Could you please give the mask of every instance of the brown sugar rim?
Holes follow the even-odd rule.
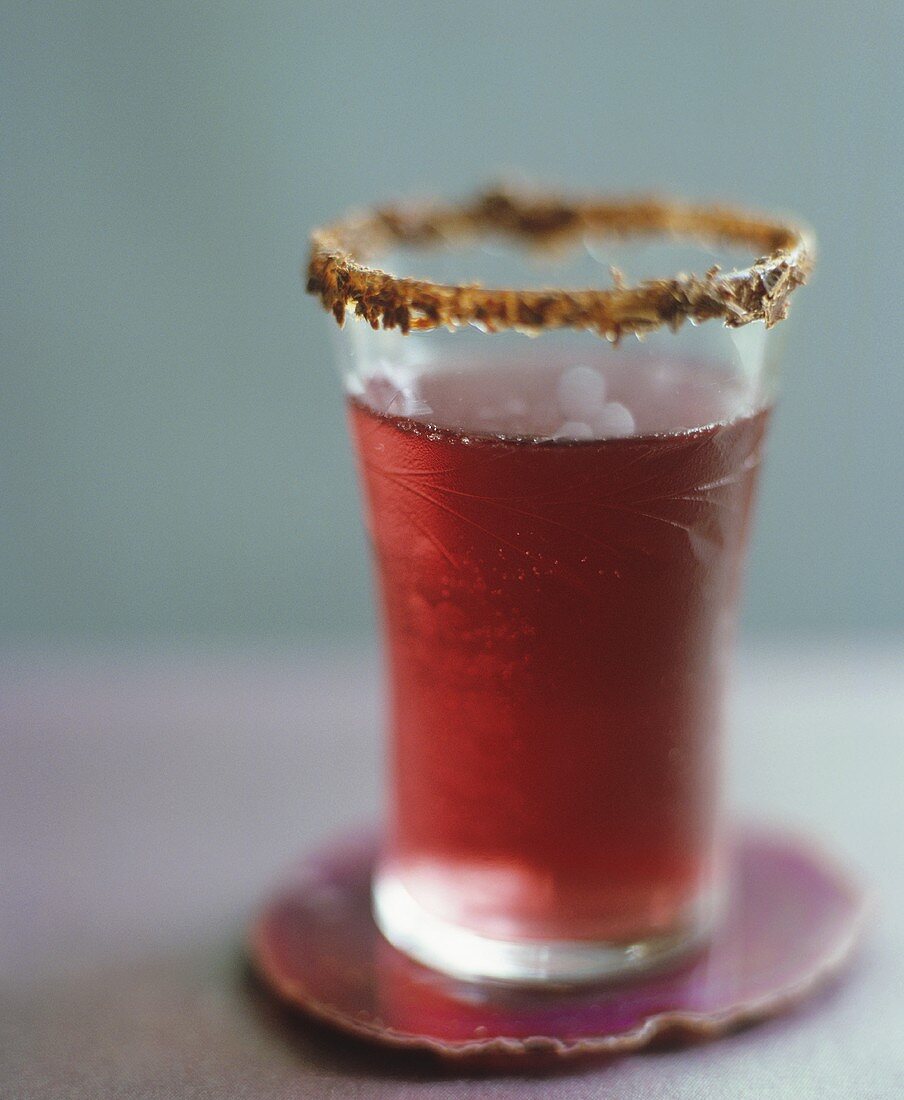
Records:
[[[486,191],[461,204],[386,206],[313,231],[307,286],[342,325],[348,308],[375,327],[421,330],[479,325],[489,331],[512,329],[533,332],[546,328],[588,329],[613,342],[628,333],[644,334],[664,325],[676,330],[686,319],[697,323],[718,318],[731,328],[762,320],[768,328],[786,317],[790,292],[807,281],[815,261],[812,235],[797,225],[726,207],[659,198],[605,198],[569,199],[554,195],[523,195],[499,189]],[[529,290],[486,288],[478,284],[450,285],[392,275],[364,261],[394,245],[433,246],[469,240],[482,234],[502,234],[533,247],[555,248],[586,237],[611,238],[660,235],[748,247],[759,257],[746,269],[725,271],[713,266],[702,275],[685,274],[628,285],[614,268],[611,288]]]

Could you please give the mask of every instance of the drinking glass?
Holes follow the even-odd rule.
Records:
[[[386,208],[314,233],[308,286],[344,325],[336,342],[374,563],[389,703],[389,782],[382,847],[373,885],[374,917],[387,940],[420,962],[460,978],[554,984],[606,979],[665,964],[702,943],[718,917],[727,871],[721,772],[725,696],[751,512],[776,385],[776,325],[812,263],[807,233],[767,218],[679,201],[590,199],[488,192],[465,204]]]

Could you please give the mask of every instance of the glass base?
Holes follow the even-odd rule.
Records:
[[[712,926],[716,907],[711,897],[697,905],[677,929],[631,943],[557,940],[547,941],[510,941],[481,935],[427,912],[397,877],[390,874],[376,874],[372,888],[373,911],[376,923],[385,938],[395,947],[422,964],[462,980],[488,980],[524,985],[567,985],[611,980],[656,969],[678,959],[704,942]]]

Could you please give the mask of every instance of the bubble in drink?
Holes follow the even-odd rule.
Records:
[[[633,415],[625,405],[619,402],[608,402],[593,418],[591,424],[597,438],[620,438],[633,435],[636,427]]]
[[[567,419],[586,422],[603,406],[606,393],[606,383],[603,375],[589,366],[577,365],[564,370],[560,376],[556,391],[556,396],[560,412]]]
[[[553,439],[570,440],[587,440],[594,438],[594,430],[588,423],[577,421],[567,421],[559,427],[552,437]]]

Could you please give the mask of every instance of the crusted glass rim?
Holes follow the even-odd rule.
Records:
[[[664,326],[676,330],[685,322],[720,321],[732,328],[763,320],[767,328],[786,318],[790,293],[808,280],[815,259],[813,234],[799,224],[722,205],[693,203],[669,197],[569,197],[548,193],[521,194],[507,189],[490,189],[462,203],[398,204],[354,215],[312,232],[307,288],[342,325],[349,308],[376,328],[410,330],[455,329],[474,324],[488,331],[516,330],[534,333],[544,329],[568,328],[592,331],[614,343],[628,333],[643,334]],[[488,288],[476,283],[449,284],[393,275],[366,261],[395,246],[446,246],[490,234],[503,235],[533,249],[558,249],[587,237],[618,239],[655,236],[750,248],[756,257],[748,267],[724,271],[715,265],[701,275],[683,273],[629,285],[615,268],[611,287],[571,289]]]

